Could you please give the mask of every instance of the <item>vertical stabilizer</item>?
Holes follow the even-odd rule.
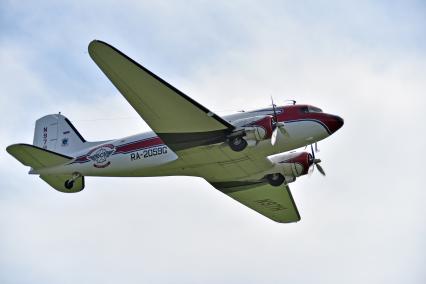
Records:
[[[51,114],[43,117],[37,120],[35,126],[33,145],[48,150],[67,155],[74,153],[86,147],[85,140],[68,119],[64,116],[60,114]]]

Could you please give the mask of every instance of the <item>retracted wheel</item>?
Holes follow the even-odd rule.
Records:
[[[72,189],[74,185],[74,180],[66,180],[64,186],[66,187],[64,188],[71,189]]]
[[[243,150],[247,147],[247,143],[248,144],[246,140],[239,136],[238,136],[229,140],[229,145],[232,150],[238,152]]]
[[[82,176],[80,173],[76,172],[75,171],[72,175],[72,177],[70,179],[66,180],[64,184],[65,188],[70,189],[72,189],[74,185],[75,181],[76,180]]]
[[[266,176],[267,179],[270,185],[275,186],[279,186],[283,184],[285,180],[285,178],[282,174],[278,173],[273,173],[275,174],[270,174]]]

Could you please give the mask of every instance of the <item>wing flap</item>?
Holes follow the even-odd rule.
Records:
[[[288,223],[300,221],[300,216],[288,185],[278,187],[272,186],[263,181],[249,182],[244,182],[236,181],[234,182],[221,182],[211,183],[215,188],[248,207],[261,214],[279,223]]]
[[[138,113],[169,147],[175,150],[186,148],[200,140],[198,144],[202,145],[215,143],[219,140],[224,141],[226,134],[233,130],[233,126],[165,81],[115,48],[102,41],[94,40],[89,45],[89,53],[92,59]],[[195,142],[188,146],[190,141]],[[198,139],[197,134],[202,136]]]

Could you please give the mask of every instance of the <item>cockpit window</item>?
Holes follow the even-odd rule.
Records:
[[[301,112],[304,113],[322,113],[322,110],[319,108],[312,106],[304,106],[300,108]]]
[[[300,108],[301,112],[304,113],[308,113],[309,111],[307,106],[304,106]]]
[[[308,106],[308,111],[311,113],[322,113],[322,110],[319,108],[312,106]]]

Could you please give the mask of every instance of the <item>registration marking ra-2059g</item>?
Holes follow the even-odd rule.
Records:
[[[130,154],[130,160],[133,161],[154,156],[160,155],[167,154],[167,146],[163,145],[164,146],[155,147],[147,149],[133,153]]]

